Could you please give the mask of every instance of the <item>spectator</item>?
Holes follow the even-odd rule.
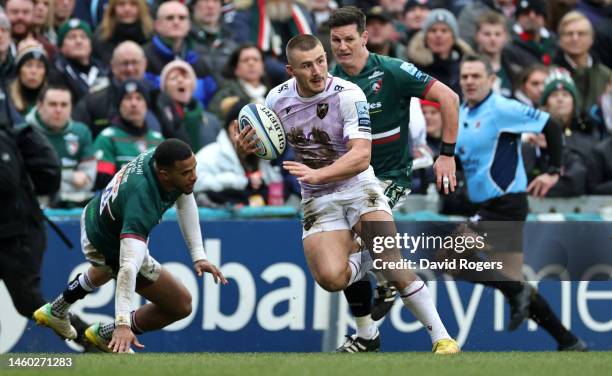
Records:
[[[41,91],[34,111],[30,112],[26,118],[27,123],[41,131],[47,138],[60,158],[62,167],[62,181],[58,197],[52,198],[50,206],[67,207],[84,206],[93,195],[91,191],[96,174],[96,165],[91,134],[87,126],[79,122],[72,121],[70,117],[72,102],[69,89],[65,87],[55,86],[48,86]]]
[[[398,58],[403,58],[405,54],[405,49],[403,45],[392,40],[395,34],[395,30],[392,23],[391,15],[385,11],[382,7],[377,6],[370,9],[366,15],[366,28],[368,32],[368,38],[367,47],[369,51],[382,55]]]
[[[119,95],[119,115],[112,121],[112,126],[101,132],[95,140],[94,147],[98,161],[97,177],[95,185],[95,189],[102,189],[109,183],[113,176],[119,169],[141,153],[154,148],[164,140],[160,132],[149,130],[146,120],[148,97],[148,90],[142,81],[128,79],[122,83]]]
[[[338,3],[333,0],[312,0],[310,3],[310,7],[312,16],[314,23],[317,28],[328,20],[331,14],[334,10],[338,8]]]
[[[234,32],[234,39],[240,44],[248,42],[256,44],[264,53],[266,74],[272,87],[282,83],[287,79],[287,74],[285,69],[286,59],[284,48],[289,40],[294,36],[302,34],[314,34],[316,27],[303,1],[295,0],[279,0],[265,1],[265,7],[258,7],[259,1],[253,0],[235,1],[235,11],[228,25]]]
[[[545,28],[545,19],[546,13],[545,6],[542,0],[522,0],[518,2],[516,12],[516,22],[512,28],[511,42],[507,44],[503,52],[504,58],[508,63],[511,75],[515,78],[518,77],[523,69],[528,66],[535,63],[540,63],[546,66],[550,65],[552,61],[552,56],[556,48],[556,41],[553,35],[549,30]]]
[[[270,162],[259,158],[253,154],[243,155],[237,153],[235,142],[238,132],[238,125],[237,118],[240,110],[247,102],[242,101],[237,97],[227,97],[223,103],[223,107],[230,108],[226,112],[224,129],[219,132],[216,141],[206,146],[196,154],[198,180],[193,191],[205,194],[206,199],[217,205],[241,205],[260,206],[264,205],[267,194],[267,177],[272,175]]]
[[[587,179],[592,173],[593,169],[592,156],[591,152],[596,140],[591,129],[578,113],[576,105],[577,93],[576,88],[568,72],[564,70],[553,70],[546,81],[541,100],[542,108],[549,113],[563,129],[564,146],[562,158],[561,173],[559,180],[548,192],[547,197],[569,197],[585,194],[587,189]],[[536,137],[528,140],[528,144],[524,145],[523,152],[526,170],[530,179],[548,169],[548,155],[546,141]]]
[[[38,96],[47,80],[48,66],[48,60],[45,51],[37,41],[31,40],[23,40],[19,46],[19,51],[15,60],[15,68],[16,76],[10,85],[9,90],[12,102],[21,116],[25,117],[36,104]]]
[[[32,25],[33,10],[34,6],[32,0],[8,0],[5,5],[5,11],[12,27],[11,32],[12,38],[15,45],[26,38],[31,35],[30,29]]]
[[[79,98],[83,98],[86,94],[97,89],[108,85],[108,71],[103,65],[92,57],[92,51],[91,40],[92,34],[88,24],[78,19],[72,19],[62,25],[58,31],[58,41],[59,53],[56,57],[55,61],[50,72],[49,79],[50,83],[60,83],[68,87],[71,91],[73,101],[76,102]]]
[[[142,47],[131,41],[125,41],[118,45],[113,52],[111,60],[111,71],[112,75],[109,85],[97,91],[88,94],[78,102],[77,106],[73,111],[73,118],[78,121],[85,123],[89,128],[94,139],[104,129],[110,125],[110,120],[116,117],[118,113],[119,103],[119,94],[122,83],[128,79],[143,80],[146,67],[146,60]],[[147,115],[147,124],[151,130],[161,131],[158,120],[152,112],[148,110]],[[149,82],[144,82],[144,84],[150,86]]]
[[[43,45],[48,54],[49,61],[53,61],[57,50],[55,45],[57,41],[57,36],[53,27],[54,7],[54,0],[33,0],[34,7],[33,8],[33,13],[31,25],[31,30],[34,37],[37,40]]]
[[[57,30],[65,23],[71,18],[74,12],[76,0],[55,0],[54,23],[55,28]]]
[[[593,52],[598,56],[602,63],[608,67],[612,67],[612,8],[608,0],[581,0],[575,5],[575,9],[586,16],[591,23],[595,31],[595,39]]]
[[[155,112],[161,123],[162,135],[166,138],[178,138],[189,144],[195,154],[204,146],[216,140],[217,135],[221,127],[218,119],[213,115],[205,111],[199,101],[193,98],[193,92],[195,88],[196,77],[192,67],[184,61],[176,60],[166,65],[161,74],[160,84],[161,92],[155,102]]]
[[[188,8],[178,1],[170,1],[160,4],[154,25],[156,33],[151,42],[144,47],[146,57],[148,62],[145,77],[158,89],[160,76],[164,66],[172,60],[179,59],[187,61],[194,69],[197,79],[196,87],[194,96],[206,107],[216,90],[217,86],[203,58],[194,48],[194,42],[188,35],[190,28],[190,24]]]
[[[431,8],[430,7],[429,0],[408,0],[404,8],[403,17],[403,23],[405,28],[405,32],[402,38],[402,40],[405,45],[409,44],[413,36],[422,29],[423,24],[429,13]]]
[[[235,50],[238,45],[233,39],[233,32],[221,22],[222,6],[222,0],[197,0],[191,2],[192,16],[192,27],[190,33],[202,55],[206,63],[214,75],[215,79],[220,86],[222,79],[221,73],[227,62],[231,53]]]
[[[12,39],[11,36],[11,26],[10,22],[8,18],[4,13],[0,11],[0,81],[8,78],[12,75],[13,71],[14,56],[11,50]]]
[[[570,72],[577,89],[577,105],[580,112],[589,115],[597,105],[600,97],[604,92],[611,75],[611,70],[593,58],[589,51],[593,44],[594,32],[590,21],[583,15],[575,10],[565,15],[559,23],[559,42],[560,48],[554,62]]]
[[[459,64],[463,55],[471,52],[471,49],[467,43],[458,38],[457,22],[454,16],[448,10],[442,9],[434,9],[429,14],[423,26],[423,31],[416,34],[408,46],[407,51],[407,60],[415,64],[419,69],[442,82],[459,94],[461,92],[459,84]]]
[[[504,16],[509,20],[512,20],[516,9],[514,0],[475,0],[470,4],[466,5],[459,14],[458,21],[460,33],[459,37],[469,43],[471,47],[476,48],[477,46],[475,38],[476,32],[477,20],[484,11],[493,11]]]
[[[430,148],[434,155],[438,155],[442,139],[442,118],[440,110],[440,104],[436,102],[432,102],[427,100],[420,100],[423,113],[425,118],[427,135],[426,138],[428,147]]]
[[[506,27],[507,21],[501,14],[491,11],[484,11],[477,20],[476,40],[479,51],[488,57],[496,74],[497,79],[493,86],[493,90],[506,97],[512,97],[512,81],[507,62],[502,59],[502,52],[505,45],[508,40],[508,35]]]
[[[288,0],[266,1],[264,7],[260,9],[258,1],[248,0],[236,2],[236,12],[230,24],[231,29],[235,31],[235,38],[238,43],[252,42],[257,44],[265,54],[279,57],[280,61],[286,62],[284,47],[292,37],[301,34],[312,34],[315,29],[314,23],[304,5],[300,1]],[[258,31],[254,34],[252,30]]]
[[[104,64],[109,64],[114,50],[118,44],[126,40],[130,40],[142,46],[150,40],[153,32],[153,21],[149,13],[146,0],[110,0],[105,10],[100,26],[96,31],[93,38],[94,56]]]
[[[429,155],[434,156],[439,155],[440,146],[442,141],[442,119],[439,103],[422,99],[418,101],[425,121],[425,136],[426,142],[424,151]],[[420,169],[414,169],[415,162],[420,155],[416,154],[413,163],[413,169],[412,174],[413,179],[412,194],[425,194],[430,184],[435,182],[435,176],[432,165],[433,161],[430,165]],[[411,123],[412,121],[412,113],[411,115]]]
[[[211,112],[220,118],[224,118],[220,106],[222,100],[231,96],[237,96],[242,100],[249,102],[264,104],[268,89],[264,83],[264,73],[263,54],[261,50],[255,45],[248,43],[241,46],[231,55],[223,74],[226,79],[223,84],[213,98],[209,108]]]
[[[72,13],[73,18],[78,18],[88,23],[93,30],[97,28],[102,19],[104,15],[105,8],[107,7],[109,0],[81,0],[77,1]]]
[[[403,13],[404,8],[407,2],[406,0],[379,0],[378,2],[381,7],[390,15],[391,20],[394,30],[401,34],[405,33],[405,29],[403,24],[401,21]]]
[[[549,72],[548,68],[540,64],[536,63],[524,69],[518,81],[518,87],[514,93],[514,98],[527,105],[534,108],[538,108],[540,103],[541,96],[544,89],[544,84]]]
[[[593,150],[593,164],[594,162],[593,174],[589,182],[589,193],[597,195],[612,195],[612,137],[609,137],[602,141],[595,146]]]

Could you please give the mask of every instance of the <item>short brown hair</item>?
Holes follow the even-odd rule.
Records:
[[[327,22],[330,29],[335,27],[339,27],[346,26],[354,24],[357,26],[357,29],[360,34],[364,32],[366,28],[366,17],[364,13],[358,8],[354,6],[346,6],[333,11],[330,17]]]
[[[476,25],[477,26],[476,31],[478,32],[484,23],[485,24],[499,25],[503,26],[505,31],[507,32],[507,21],[506,17],[499,13],[491,10],[486,10],[477,18]]]
[[[303,34],[291,38],[287,44],[286,49],[286,53],[287,59],[290,59],[291,53],[294,50],[305,51],[309,51],[315,48],[320,45],[322,45],[319,39],[314,36],[310,34]]]

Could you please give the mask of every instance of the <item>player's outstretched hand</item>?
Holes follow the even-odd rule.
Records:
[[[455,161],[454,157],[440,155],[437,159],[433,166],[436,179],[436,185],[438,190],[440,191],[443,189],[444,194],[448,194],[450,192],[454,192],[457,184],[456,177],[456,168]]]
[[[138,349],[142,349],[145,347],[138,340],[128,325],[117,325],[115,329],[111,340],[108,346],[111,351],[117,353],[128,353],[132,344]]]
[[[321,183],[317,169],[313,169],[301,163],[292,161],[284,161],[283,166],[289,173],[297,177],[297,181],[310,184],[319,184]]]
[[[532,194],[533,196],[542,198],[546,196],[551,187],[557,183],[559,179],[559,175],[555,174],[544,173],[534,178],[527,188],[528,192]]]
[[[194,263],[194,268],[198,276],[202,276],[206,272],[210,273],[213,277],[215,283],[219,283],[219,280],[223,284],[227,284],[228,282],[218,268],[213,264],[206,260],[200,260]]]
[[[244,155],[248,155],[257,152],[257,138],[255,130],[249,126],[247,126],[240,132],[236,136],[235,143],[237,150],[238,154]]]

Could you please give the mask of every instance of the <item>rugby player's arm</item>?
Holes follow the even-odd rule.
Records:
[[[181,195],[176,201],[177,217],[180,229],[186,244],[190,252],[192,260],[194,263],[200,260],[206,260],[207,256],[203,245],[197,204],[193,193],[187,195],[185,194]]]
[[[368,169],[370,164],[371,152],[371,141],[364,138],[356,138],[348,140],[348,151],[341,157],[332,164],[317,170],[319,176],[320,184],[336,182],[350,178]]]
[[[131,323],[130,316],[132,301],[135,292],[137,275],[141,267],[148,252],[145,240],[139,236],[132,234],[122,234],[120,242],[119,269],[117,275],[117,282],[115,294],[115,325],[125,325],[130,326]]]
[[[458,95],[454,91],[444,84],[436,80],[430,87],[426,93],[424,99],[439,103],[440,107],[443,125],[442,126],[442,141],[446,143],[455,144],[456,142],[458,130],[458,112],[460,103]]]

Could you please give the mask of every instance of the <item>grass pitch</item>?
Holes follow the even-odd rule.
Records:
[[[134,376],[173,375],[182,376],[195,375],[199,376],[246,375],[332,375],[336,376],[379,375],[429,375],[444,376],[475,375],[498,376],[510,375],[515,376],[533,375],[537,376],[560,375],[580,376],[609,374],[612,367],[612,352],[568,353],[546,352],[468,352],[455,356],[437,356],[427,353],[334,354],[308,353],[156,353],[128,355],[104,354],[72,354],[74,366],[68,369],[44,368],[11,369],[7,366],[9,357],[32,357],[36,356],[57,357],[62,354],[0,354],[0,375],[43,375]]]

